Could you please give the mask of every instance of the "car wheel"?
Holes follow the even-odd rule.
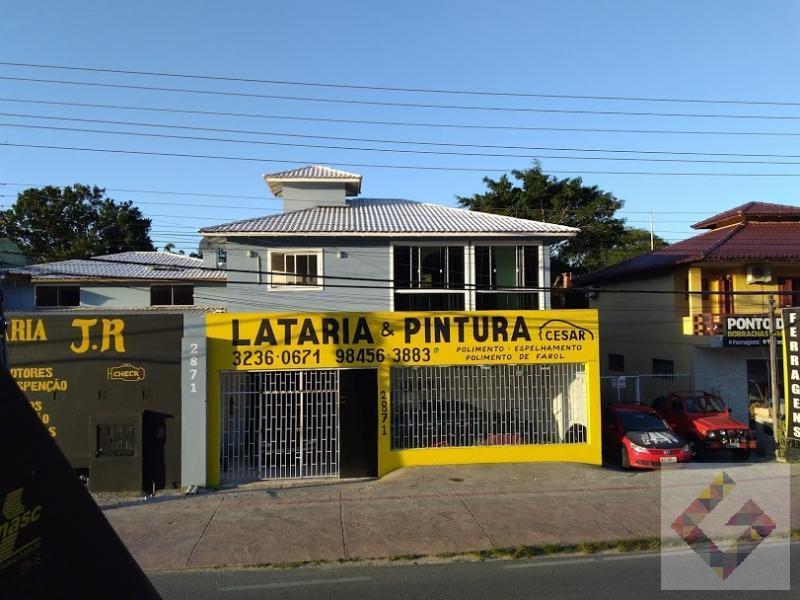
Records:
[[[630,458],[629,453],[627,448],[623,445],[621,448],[621,464],[622,468],[626,470],[631,468],[630,462]]]
[[[691,452],[692,459],[697,460],[702,458],[703,453],[703,449],[701,443],[695,438],[690,438],[688,442]]]
[[[750,458],[751,450],[747,449],[734,450],[734,456],[735,460],[740,461],[746,461]]]

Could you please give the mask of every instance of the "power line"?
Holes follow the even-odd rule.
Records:
[[[702,159],[614,156],[531,155],[500,153],[423,150],[344,146],[237,139],[202,136],[189,136],[143,132],[52,126],[0,122],[0,127],[61,131],[170,139],[263,145],[304,148],[343,150],[352,151],[449,156],[462,156],[488,158],[497,157],[558,160],[613,161],[638,162],[651,162],[715,164],[754,164],[777,165],[800,165],[800,162],[784,161]],[[800,158],[800,155],[785,155],[789,157]],[[702,153],[679,153],[674,154],[693,154],[702,155]],[[592,150],[592,152],[605,152],[602,150]],[[732,154],[731,156],[749,156]],[[729,154],[719,154],[723,156],[729,156]]]
[[[498,106],[458,105],[350,99],[312,97],[196,89],[95,82],[66,80],[57,80],[26,77],[0,76],[0,80],[76,86],[176,93],[281,100],[296,102],[329,103],[349,105],[451,110],[528,113],[618,116],[629,116],[733,119],[788,120],[800,120],[800,115],[772,115],[670,112],[604,110],[582,109],[568,109]]]
[[[391,286],[342,285],[325,283],[324,287],[365,289],[416,290],[433,292],[464,291],[472,290],[481,291],[515,291],[519,292],[562,291],[568,290],[591,293],[632,293],[652,295],[671,295],[734,296],[793,295],[797,292],[783,290],[763,291],[748,290],[720,291],[705,290],[701,291],[623,288],[602,288],[594,286],[579,286],[568,288],[549,286],[495,286],[488,288],[481,288],[476,284],[467,284],[450,285],[440,288],[426,288],[396,287],[396,279],[337,275],[318,274],[313,277],[324,280],[387,283]],[[282,271],[203,267],[205,266],[189,267],[198,271],[254,274],[259,275],[295,276],[295,273]],[[102,256],[81,260],[117,265],[135,265],[153,267],[153,262],[104,259]],[[39,270],[44,275],[53,274],[76,277],[74,273],[66,272],[40,265],[32,265],[28,267],[16,267],[9,270]],[[91,275],[83,279],[102,278],[118,279],[118,276]],[[241,284],[266,285],[258,281],[234,281],[237,285]]]
[[[129,70],[95,67],[9,62],[0,62],[0,65],[18,67],[136,75],[249,83],[340,89],[382,91],[439,94],[510,97],[615,101],[678,103],[726,104],[739,105],[790,106],[800,106],[800,102],[726,99],[687,98],[683,97],[612,96],[594,95],[582,95],[555,93],[536,93],[512,91],[497,91],[385,86],[265,79],[212,75],[207,75],[152,71]]]
[[[623,156],[589,156],[585,157],[569,155],[530,155],[499,153],[400,149],[342,146],[237,139],[202,136],[187,136],[171,134],[65,127],[0,122],[0,127],[4,127],[117,135],[169,139],[264,145],[287,147],[344,150],[351,151],[451,156],[463,156],[487,158],[505,157],[511,158],[562,160],[611,161],[642,162],[652,162],[716,164],[755,164],[778,165],[800,165],[800,162],[784,161],[704,159],[666,158],[656,157],[652,158]]]
[[[321,135],[206,127],[117,120],[94,119],[23,113],[14,113],[0,112],[0,116],[86,123],[94,123],[198,131],[206,131],[222,133],[233,133],[250,135],[360,142],[445,147],[549,151],[593,152],[604,153],[685,155],[690,156],[718,156],[776,158],[800,158],[800,155],[786,154],[758,154],[744,153],[654,150],[571,147],[506,145],[488,144],[477,144],[450,142],[440,142],[400,139],[369,138]],[[497,155],[501,156],[518,156],[516,155]]]
[[[0,98],[0,102],[20,103],[118,110],[128,110],[167,113],[266,119],[332,123],[431,128],[447,128],[477,130],[538,131],[648,134],[669,134],[743,136],[800,136],[800,132],[692,130],[660,129],[602,128],[533,126],[421,122],[374,120],[282,115],[189,109],[111,104],[86,103],[19,98]]]

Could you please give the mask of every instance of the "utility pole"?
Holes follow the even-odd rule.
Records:
[[[653,214],[652,209],[649,213],[650,235],[650,248],[652,252],[654,249],[654,241],[653,220]]]
[[[774,296],[770,295],[768,300],[769,304],[769,354],[770,376],[770,392],[772,401],[773,433],[774,439],[777,445],[780,425],[778,390],[777,355],[777,337],[775,314],[776,302]]]

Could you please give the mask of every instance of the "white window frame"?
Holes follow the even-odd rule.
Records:
[[[81,288],[80,284],[58,283],[52,284],[34,284],[33,304],[35,308],[41,308],[45,309],[52,308],[72,308],[82,305],[81,294]],[[37,288],[60,288],[63,287],[78,287],[78,295],[79,303],[76,305],[64,305],[60,304],[60,295],[57,291],[57,304],[54,306],[39,306],[37,302]]]
[[[456,294],[460,293],[464,295],[464,302],[465,310],[471,310],[470,305],[473,295],[470,291],[469,284],[471,276],[467,270],[471,263],[470,258],[471,247],[467,240],[442,238],[444,239],[432,241],[402,240],[390,242],[390,277],[391,285],[390,294],[391,298],[390,305],[390,311],[395,312],[395,293],[420,294]],[[464,248],[464,274],[465,280],[464,289],[434,288],[397,288],[394,284],[395,280],[394,263],[395,246],[424,247],[436,247],[459,246]]]
[[[324,250],[321,248],[275,248],[267,250],[267,289],[270,291],[282,291],[295,290],[299,291],[320,290],[324,289]],[[273,254],[308,255],[314,255],[317,259],[317,276],[320,285],[299,285],[276,283],[273,282],[272,264],[272,258]]]
[[[475,248],[480,247],[514,246],[518,248],[525,247],[538,247],[538,266],[537,287],[542,288],[538,291],[522,293],[538,293],[537,310],[550,309],[550,295],[548,290],[543,288],[549,287],[549,247],[540,241],[533,241],[529,242],[517,240],[485,240],[470,243],[472,260],[471,269],[471,282],[472,310],[477,306],[477,292],[492,293],[492,290],[477,290],[477,279],[475,255]],[[520,278],[519,251],[516,252],[517,262],[516,269],[518,282]],[[514,289],[504,290],[511,293]]]
[[[549,276],[550,267],[549,252],[549,246],[542,241],[503,240],[489,239],[485,240],[469,241],[457,238],[453,239],[443,238],[435,241],[401,240],[390,242],[390,257],[389,272],[392,285],[390,291],[390,310],[395,312],[395,293],[453,293],[459,290],[436,289],[426,288],[399,289],[394,286],[395,277],[394,268],[394,246],[464,246],[464,273],[465,279],[463,292],[465,297],[465,311],[476,311],[477,301],[475,248],[479,246],[511,246],[520,247],[525,246],[538,247],[538,283],[537,287],[541,288],[538,292],[538,310],[550,309]]]

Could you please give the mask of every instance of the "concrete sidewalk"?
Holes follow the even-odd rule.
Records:
[[[102,508],[107,517],[145,571],[242,566],[467,552],[528,545],[573,544],[659,536],[659,474],[655,472],[628,472],[584,465],[553,463],[523,464],[420,467],[399,470],[380,480],[342,481],[338,480],[304,481],[280,485],[265,482],[197,496],[166,495],[148,501],[106,505]],[[800,473],[792,469],[793,480]]]

